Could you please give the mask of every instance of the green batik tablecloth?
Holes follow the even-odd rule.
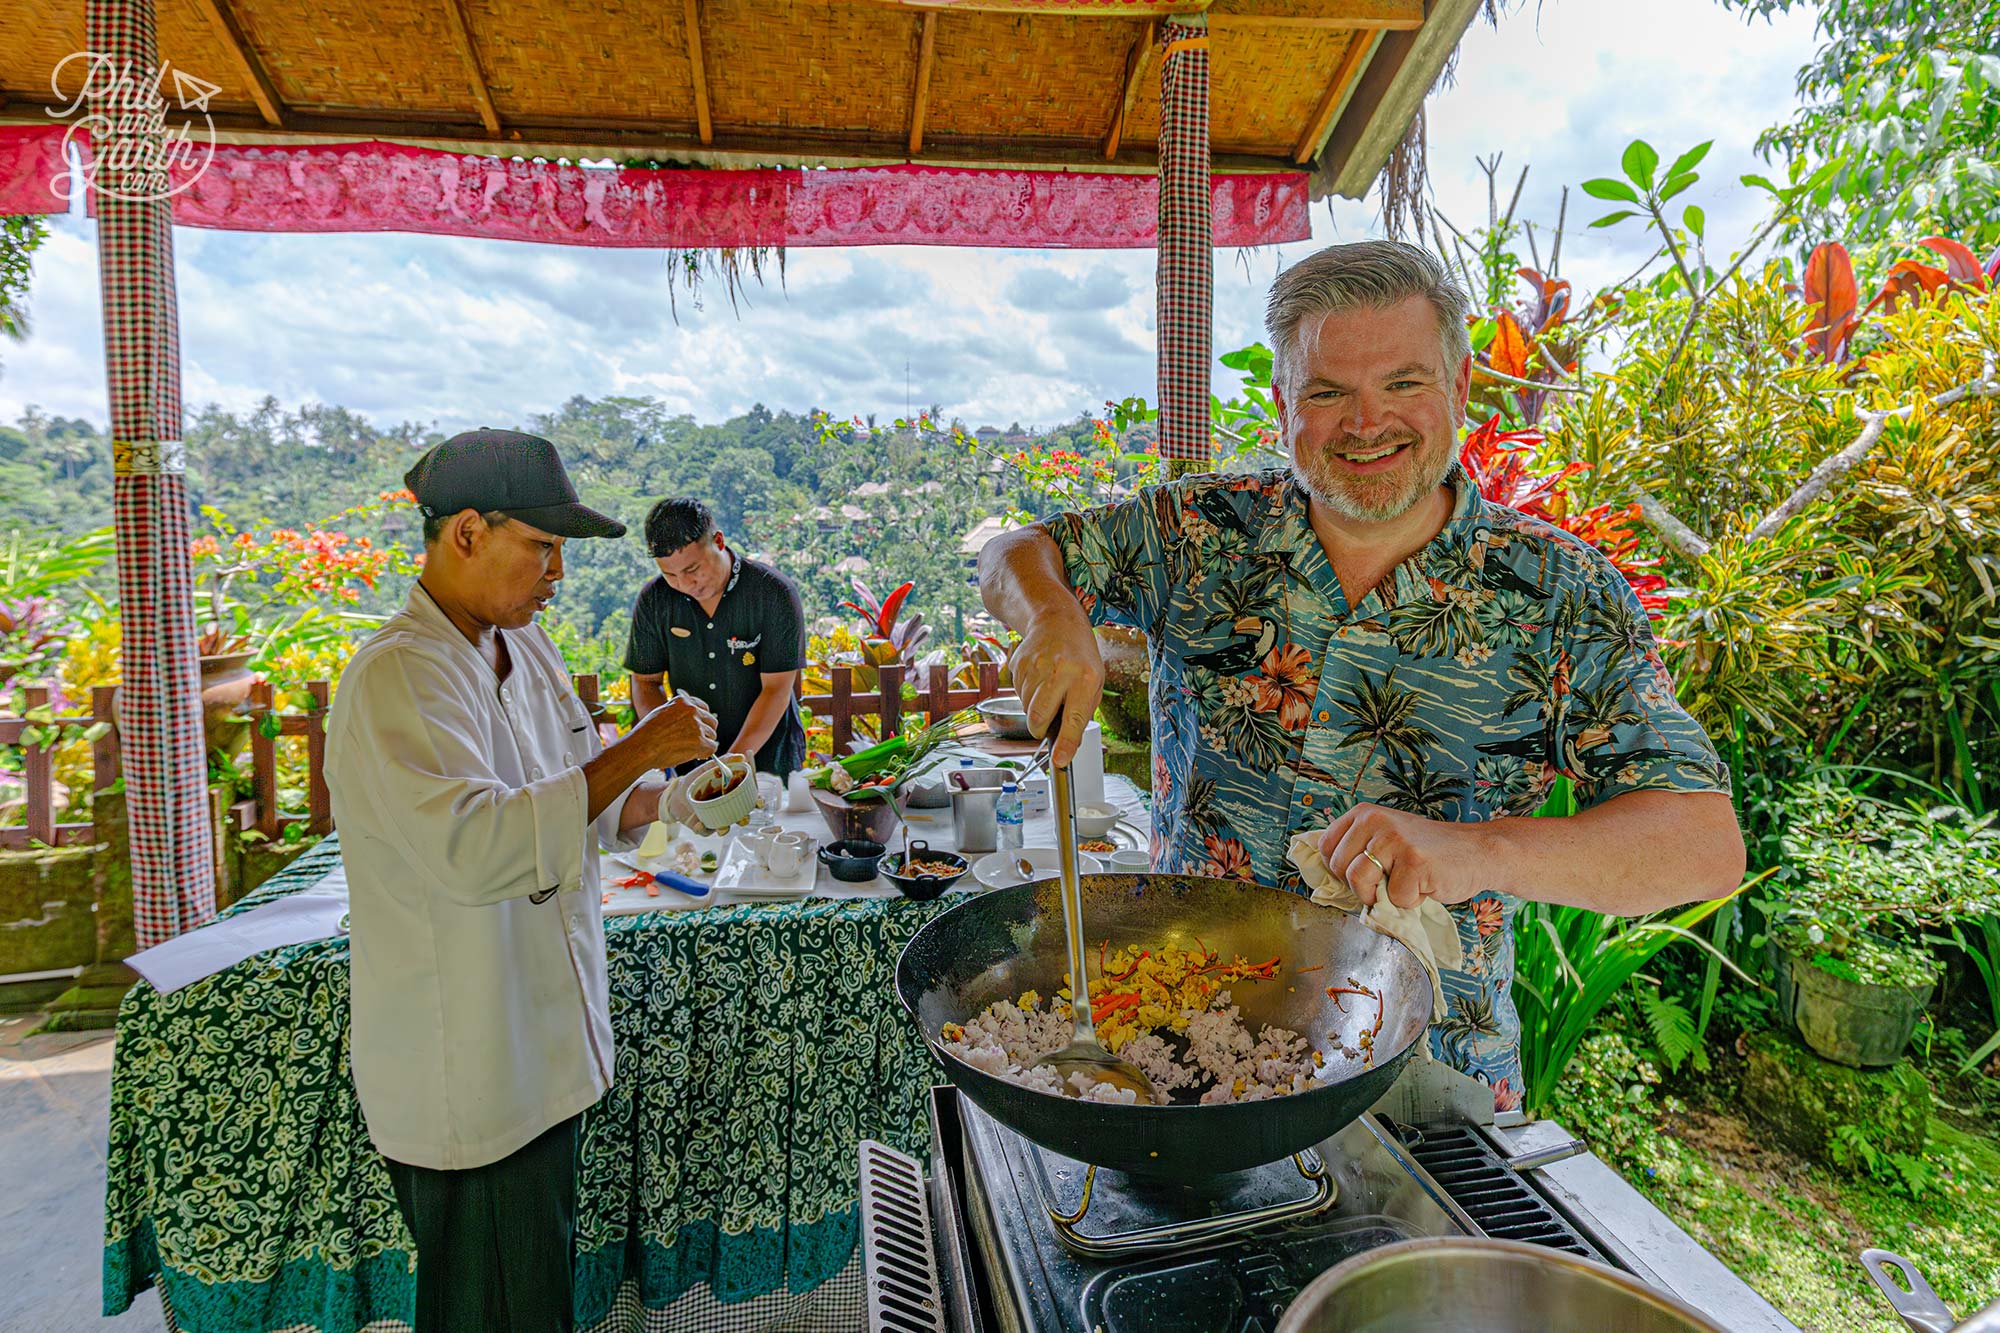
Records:
[[[856,1142],[870,1136],[926,1158],[925,1092],[936,1070],[893,995],[893,968],[904,942],[957,896],[927,905],[892,899],[739,906],[614,918],[605,923],[617,1065],[613,1089],[583,1118],[580,1161],[577,1320],[585,1329],[637,1301],[655,1312],[704,1285],[720,1303],[812,1289],[845,1269],[856,1247]],[[344,938],[276,949],[164,997],[142,982],[121,1008],[111,1095],[103,1288],[107,1316],[157,1282],[184,1333],[301,1329],[337,1333],[412,1317],[415,1263],[384,1164],[369,1142],[348,1067],[348,949]],[[232,911],[310,886],[338,862],[331,837]]]

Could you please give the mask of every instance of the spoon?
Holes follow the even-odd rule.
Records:
[[[1078,853],[1074,843],[1072,774],[1068,765],[1050,767],[1060,869],[1060,892],[1068,949],[1074,1028],[1072,1044],[1044,1059],[1066,1083],[1073,1072],[1084,1072],[1096,1081],[1136,1092],[1138,1104],[1155,1105],[1154,1091],[1146,1074],[1135,1065],[1112,1054],[1098,1039],[1089,999]]]

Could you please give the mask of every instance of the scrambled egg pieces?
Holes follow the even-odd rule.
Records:
[[[1219,991],[1232,982],[1253,978],[1267,980],[1275,976],[1278,959],[1255,965],[1239,956],[1226,964],[1212,951],[1168,947],[1157,950],[1135,950],[1129,946],[1107,953],[1108,943],[1100,948],[1099,976],[1089,982],[1093,1016],[1100,1040],[1115,1053],[1142,1032],[1168,1030],[1185,1034],[1191,1013],[1205,1012]],[[1031,992],[1020,1000],[1024,1007],[1037,997]],[[1066,1003],[1071,994],[1067,985],[1059,993]]]

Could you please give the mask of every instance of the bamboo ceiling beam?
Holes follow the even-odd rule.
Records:
[[[932,10],[923,14],[918,59],[913,93],[908,142],[910,155],[914,157],[921,152],[931,75],[934,63],[936,11]]]
[[[285,128],[285,106],[224,0],[196,0],[197,7],[204,15],[242,80],[246,84],[263,120],[273,128]]]
[[[714,133],[705,66],[705,59],[700,28],[698,0],[683,0],[684,18],[687,34],[689,64],[696,113],[697,131],[700,142],[705,145],[713,143]]]
[[[1318,28],[1376,30],[1415,30],[1422,27],[1426,18],[1424,0],[1215,0],[1208,10],[1209,20],[1232,26]]]
[[[1135,40],[1127,54],[1121,95],[1103,145],[1103,155],[1106,160],[1115,159],[1120,149],[1124,128],[1136,99],[1157,40],[1158,23],[1154,21],[1148,23]]]
[[[469,17],[464,8],[464,0],[446,0],[446,8],[455,43],[464,66],[468,82],[476,102],[481,122],[490,136],[498,137],[501,133],[501,126],[473,40]]]
[[[1309,163],[1318,155],[1336,121],[1351,97],[1359,76],[1381,39],[1381,33],[1357,31],[1351,37],[1326,91],[1293,150],[1293,160],[1302,165]]]
[[[1205,13],[1212,19],[1238,24],[1318,28],[1417,29],[1425,22],[1425,0],[1211,0],[1191,0],[1174,8],[1179,13]],[[1019,0],[873,0],[878,4],[930,12],[945,11],[1013,14],[1032,19],[1041,17],[1127,19],[1135,17],[1124,5],[1080,5],[1071,10],[1053,11]]]

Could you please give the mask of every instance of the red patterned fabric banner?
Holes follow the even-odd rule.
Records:
[[[65,188],[68,168],[63,149],[65,125],[52,125],[0,126],[0,215],[49,214],[66,212],[69,206],[67,193],[56,193]]]
[[[91,111],[98,124],[111,127],[94,146],[99,251],[115,470],[114,507],[122,634],[119,726],[129,814],[135,932],[141,948],[173,937],[213,916],[215,875],[189,551],[190,521],[181,430],[178,330],[167,162],[171,156],[160,114],[153,8],[149,0],[86,0],[86,25],[91,51],[109,59],[102,78],[93,78]]]
[[[1161,112],[1156,310],[1160,456],[1164,459],[1210,460],[1210,369],[1212,334],[1213,248],[1210,207],[1209,76],[1208,34],[1205,20],[1197,16],[1161,24]]]
[[[173,217],[181,225],[277,232],[414,232],[606,247],[846,246],[904,244],[1032,248],[1143,248],[1157,243],[1160,180],[1148,175],[899,166],[829,170],[694,170],[590,167],[466,155],[378,142],[289,146],[218,145],[199,171],[176,171]],[[1311,235],[1305,173],[1222,175],[1213,184],[1209,210],[1215,245],[1252,246],[1298,241]]]

